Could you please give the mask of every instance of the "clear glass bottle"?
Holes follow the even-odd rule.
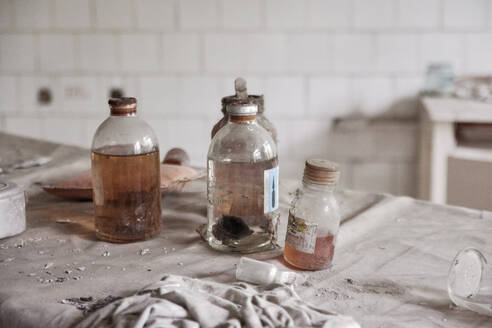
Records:
[[[148,239],[159,233],[161,228],[160,160],[158,142],[154,132],[148,124],[136,116],[136,98],[115,98],[109,100],[111,115],[98,128],[93,139],[91,156],[92,164],[93,199],[95,214],[95,222],[96,234],[98,238],[105,241],[121,243]]]
[[[256,117],[257,123],[267,130],[271,135],[275,143],[277,143],[277,132],[274,126],[268,118],[264,114],[265,107],[264,106],[264,95],[248,95],[246,81],[240,77],[235,80],[235,88],[236,94],[231,96],[223,97],[221,102],[222,106],[221,110],[224,116],[221,120],[215,124],[212,130],[211,137],[213,138],[220,129],[227,124],[229,118],[226,109],[227,105],[235,102],[242,101],[247,101],[257,105],[258,109]]]
[[[338,165],[333,162],[322,159],[308,159],[305,165],[302,187],[298,189],[297,194],[292,204],[289,214],[286,238],[284,250],[284,259],[293,266],[303,269],[312,270],[324,269],[330,266],[334,255],[335,244],[340,222],[339,207],[334,196],[334,192],[340,173]]]
[[[208,219],[206,238],[211,247],[218,250],[234,252],[247,253],[271,249],[277,246],[277,227],[279,215],[278,206],[278,161],[276,145],[271,136],[256,120],[257,105],[248,102],[230,104],[226,107],[230,121],[213,137],[208,153],[208,177],[207,181]]]

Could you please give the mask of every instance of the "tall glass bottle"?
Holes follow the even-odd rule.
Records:
[[[271,136],[256,120],[257,105],[248,102],[228,104],[227,109],[229,119],[226,125],[218,131],[212,140],[208,153],[208,166],[207,192],[208,202],[208,221],[206,239],[211,247],[218,250],[234,252],[247,253],[270,249],[276,247],[277,233],[277,226],[279,217],[278,204],[278,161],[276,145]]]
[[[290,264],[302,269],[317,270],[326,268],[331,265],[334,254],[335,244],[340,222],[340,217],[338,204],[334,196],[334,191],[340,174],[338,164],[324,159],[310,159],[306,161],[303,179],[301,188],[297,191],[297,195],[292,204],[289,214],[287,231],[284,250],[284,259]]]
[[[221,110],[224,116],[221,120],[215,124],[212,130],[211,137],[213,138],[220,129],[227,124],[229,118],[227,113],[226,108],[228,104],[232,104],[239,101],[247,101],[257,105],[258,109],[256,117],[257,123],[267,130],[271,135],[275,143],[277,143],[277,134],[276,130],[274,126],[271,122],[264,114],[265,107],[264,106],[264,95],[248,95],[247,90],[247,86],[246,81],[242,78],[237,78],[235,81],[235,88],[236,94],[231,96],[223,97],[221,103],[222,107]]]
[[[160,162],[158,142],[154,132],[148,124],[136,116],[136,98],[118,98],[109,100],[110,110],[111,115],[98,128],[93,139],[91,156],[92,164],[93,199],[95,214],[95,222],[96,234],[99,239],[111,242],[122,243],[148,239],[159,233],[161,228]]]

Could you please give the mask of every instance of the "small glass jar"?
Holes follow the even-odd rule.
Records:
[[[284,259],[293,266],[308,270],[316,270],[328,268],[333,260],[336,238],[338,232],[340,221],[339,206],[333,194],[340,174],[339,167],[336,163],[322,159],[308,159],[305,165],[302,187],[298,190],[289,212],[287,231],[284,252]]]
[[[136,98],[117,98],[109,100],[111,115],[98,128],[93,139],[91,156],[92,164],[93,200],[95,214],[95,221],[96,235],[100,240],[119,243],[130,242],[148,239],[159,233],[161,228],[160,160],[158,142],[154,132],[148,124],[136,116]]]
[[[277,228],[279,215],[278,206],[278,161],[276,145],[271,136],[256,120],[257,105],[248,102],[229,104],[227,108],[229,121],[212,139],[208,154],[208,177],[207,181],[208,219],[206,238],[211,247],[218,250],[231,252],[248,253],[275,248],[277,244]]]

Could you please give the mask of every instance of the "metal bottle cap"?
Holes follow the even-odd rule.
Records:
[[[130,97],[123,97],[121,98],[113,98],[109,99],[108,104],[110,105],[111,115],[120,116],[124,116],[134,114],[136,113],[137,102],[136,98]]]
[[[303,177],[303,182],[307,183],[325,185],[335,185],[338,181],[340,174],[339,164],[325,159],[313,158],[307,160],[305,164],[304,176]]]
[[[258,111],[258,107],[256,104],[250,103],[231,103],[233,104],[228,104],[226,108],[228,113],[233,116],[251,116],[256,115],[257,111]]]

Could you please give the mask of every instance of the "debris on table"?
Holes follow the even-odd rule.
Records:
[[[75,306],[78,310],[82,310],[85,313],[89,313],[101,308],[114,301],[121,299],[120,297],[110,295],[104,298],[95,300],[92,296],[82,297],[69,298],[61,300],[59,303]]]

